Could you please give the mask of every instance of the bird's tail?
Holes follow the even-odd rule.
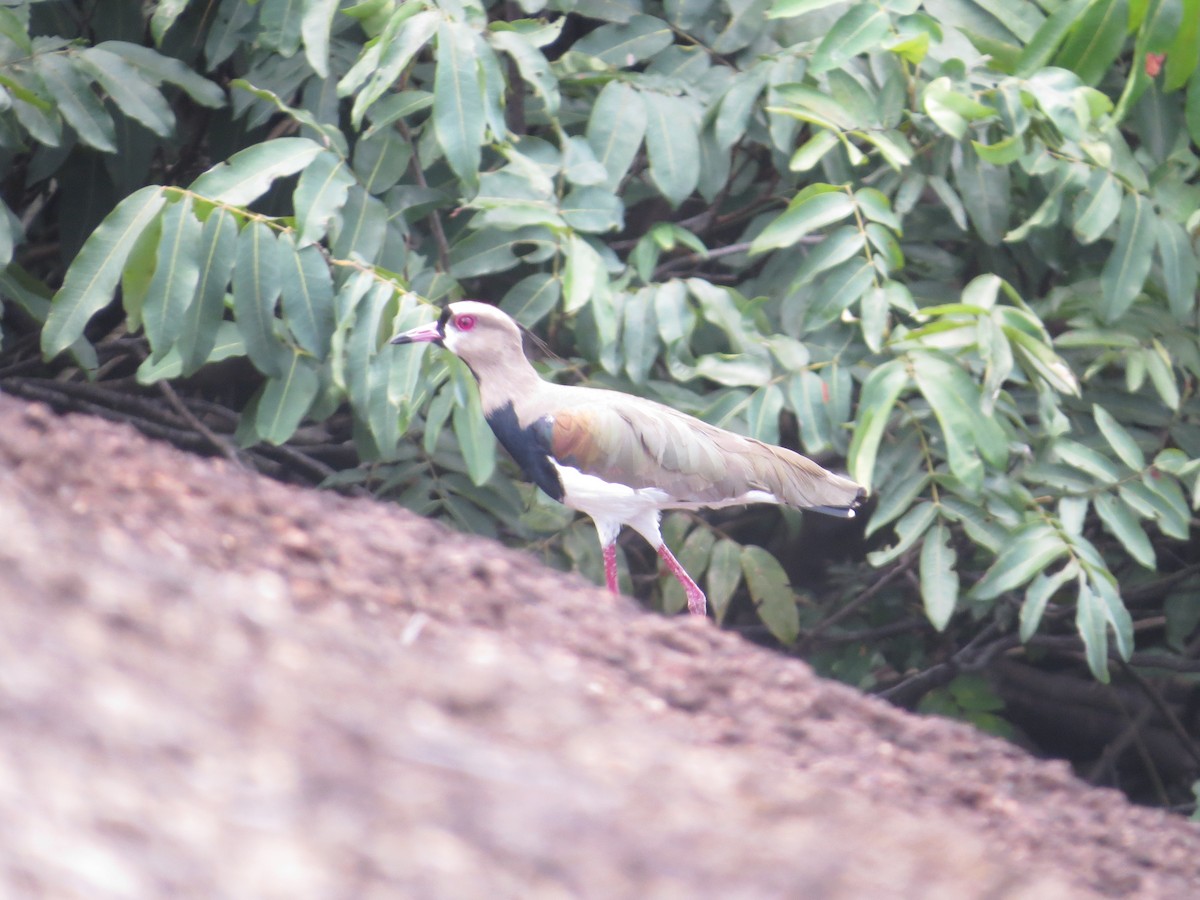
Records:
[[[760,474],[778,499],[788,505],[840,518],[853,518],[867,496],[866,489],[849,478],[830,472],[808,458],[787,449],[764,444],[771,452],[765,468]]]

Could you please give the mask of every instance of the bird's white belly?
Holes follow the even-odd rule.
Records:
[[[563,503],[590,516],[595,521],[602,543],[606,545],[616,538],[622,525],[626,524],[635,529],[654,545],[661,543],[659,524],[660,512],[665,509],[688,509],[715,508],[752,503],[779,503],[774,495],[764,491],[750,491],[737,497],[708,502],[701,502],[675,497],[660,488],[634,488],[624,484],[609,482],[596,476],[584,473],[574,467],[554,463],[564,490]]]

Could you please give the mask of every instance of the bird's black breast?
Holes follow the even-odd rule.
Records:
[[[540,418],[524,427],[520,425],[512,403],[508,402],[487,414],[486,419],[497,438],[520,467],[527,478],[557,501],[562,501],[564,494],[563,485],[551,457],[551,447],[553,423],[549,416]]]

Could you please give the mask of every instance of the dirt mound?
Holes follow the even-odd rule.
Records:
[[[1075,781],[1063,764],[1043,762],[955,723],[905,714],[699,621],[662,619],[495,544],[459,535],[382,504],[301,490],[145,440],[129,429],[0,397],[0,892],[7,896],[102,897],[615,897],[1177,897],[1200,894],[1200,833],[1191,824]]]

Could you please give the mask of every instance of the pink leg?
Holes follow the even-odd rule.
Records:
[[[689,575],[664,543],[657,546],[657,552],[672,573],[684,588],[687,597],[689,613],[702,616],[706,615],[706,598],[703,592]]]
[[[615,541],[603,547],[603,555],[607,587],[612,594],[619,595]]]

